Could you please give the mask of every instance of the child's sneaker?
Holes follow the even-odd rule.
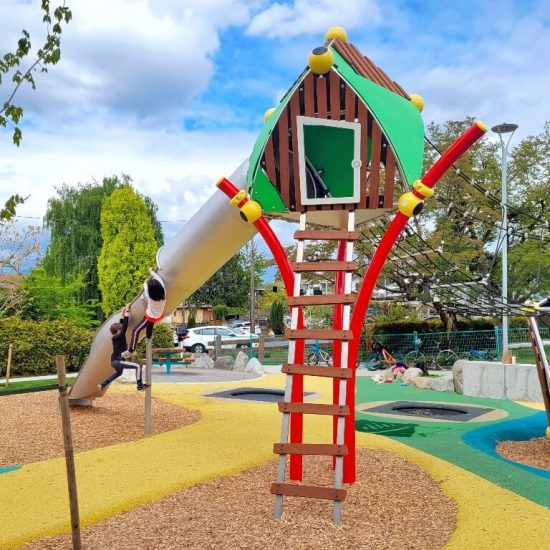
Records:
[[[121,353],[121,357],[124,359],[126,359],[131,356],[133,352],[126,350]]]
[[[139,384],[138,382],[137,389],[139,391],[141,391],[151,387],[151,385],[149,384]]]

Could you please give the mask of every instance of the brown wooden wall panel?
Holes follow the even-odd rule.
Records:
[[[290,204],[286,202],[291,210],[300,210],[301,206],[299,187],[300,189],[299,172],[298,143],[296,128],[297,126],[297,117],[300,113],[299,96],[297,92],[290,98],[290,120],[292,139],[292,149],[293,153],[292,158],[292,167],[294,176],[290,186],[289,187],[289,194],[288,198],[292,197]]]
[[[392,150],[388,145],[386,149],[385,177],[384,190],[384,197],[383,204],[384,208],[391,208],[393,205],[393,199],[394,185],[396,169],[396,160]]]
[[[369,208],[374,209],[378,208],[379,192],[380,159],[381,153],[381,131],[377,122],[373,120],[372,131],[371,151],[370,172],[369,201]]]
[[[361,154],[360,159],[361,163],[360,178],[360,191],[359,208],[366,208],[367,204],[367,173],[369,169],[367,155],[368,133],[368,111],[363,102],[359,99],[358,106],[358,119],[361,125]]]
[[[277,181],[276,177],[275,158],[273,143],[273,141],[271,138],[267,141],[264,153],[265,163],[265,170],[270,181],[276,186]]]
[[[314,77],[312,73],[311,73],[306,76],[303,82],[304,106],[304,110],[303,114],[306,116],[314,116],[315,112],[314,85],[315,87]]]
[[[340,120],[340,78],[335,73],[331,73],[330,78],[330,95],[331,117],[332,120]]]
[[[325,119],[328,117],[327,89],[327,79],[322,77],[316,78],[316,94],[317,100],[318,114],[320,118]]]
[[[345,92],[345,120],[349,122],[355,122],[355,100],[356,96],[352,88],[346,85]]]
[[[280,190],[282,196],[283,194],[283,188],[287,196],[290,183],[289,162],[289,143],[288,120],[287,110],[285,108],[279,119],[277,127],[278,129],[278,138],[279,146],[278,155],[280,179]]]

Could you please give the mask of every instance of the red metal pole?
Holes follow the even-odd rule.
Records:
[[[350,342],[349,351],[348,366],[355,370],[364,318],[377,280],[381,270],[394,244],[410,218],[399,211],[392,221],[374,253],[360,288],[354,308],[350,327],[354,335],[354,339]],[[483,123],[476,121],[469,129],[465,131],[436,162],[425,175],[422,179],[422,183],[429,188],[433,188],[443,175],[462,154],[488,130]],[[347,402],[350,408],[350,414],[346,419],[346,440],[348,444],[348,455],[344,457],[344,483],[354,483],[356,477],[355,466],[355,403],[354,399],[355,373],[348,383]],[[425,198],[415,190],[413,194],[419,198]]]

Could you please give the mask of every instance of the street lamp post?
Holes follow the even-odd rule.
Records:
[[[515,131],[518,127],[518,124],[508,123],[502,123],[491,128],[491,130],[499,135],[501,147],[501,197],[502,219],[502,231],[504,235],[502,247],[502,301],[507,306],[508,298],[508,227],[507,204],[507,158],[508,146]],[[504,308],[502,319],[502,362],[511,362],[508,346],[508,312]],[[511,134],[506,142],[505,141],[502,134]]]

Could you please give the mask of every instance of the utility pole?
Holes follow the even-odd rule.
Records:
[[[501,147],[501,193],[502,227],[503,238],[502,251],[502,301],[506,306],[508,302],[508,228],[507,203],[507,158],[508,146],[515,131],[518,127],[518,124],[507,123],[503,123],[496,126],[492,127],[492,131],[499,135]],[[502,318],[502,363],[511,363],[511,355],[508,348],[508,313],[505,308]],[[503,134],[509,134],[510,135],[506,143],[503,138]]]
[[[255,335],[255,328],[256,324],[255,317],[255,258],[254,241],[254,237],[250,241],[250,333]]]

